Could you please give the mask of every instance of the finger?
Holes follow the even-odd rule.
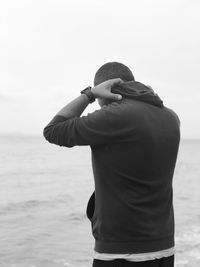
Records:
[[[118,94],[109,94],[109,99],[116,100],[121,100],[122,98],[122,96]]]
[[[114,78],[116,79],[111,79],[110,82],[111,86],[116,84],[120,84],[124,82],[123,81],[121,78]]]

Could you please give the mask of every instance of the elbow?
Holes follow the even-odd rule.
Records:
[[[52,143],[51,133],[51,129],[47,126],[43,129],[43,135],[44,137],[48,142]]]
[[[53,126],[46,126],[43,130],[43,135],[44,137],[48,142],[56,145],[63,146],[70,148],[74,146],[74,144],[73,144],[66,138],[62,138],[64,137],[60,134],[59,136],[58,132],[57,134]]]

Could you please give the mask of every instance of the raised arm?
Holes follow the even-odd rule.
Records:
[[[87,116],[80,117],[80,116],[90,102],[86,94],[82,94],[62,108],[54,117],[43,130],[43,134],[45,138],[51,143],[58,144],[56,145],[71,147],[75,145],[90,145],[103,142],[105,137],[105,133],[108,122],[105,115],[105,111],[97,112],[97,111]],[[111,93],[111,89],[114,85],[122,82],[122,79],[113,79],[104,82],[95,87],[92,88],[91,91],[95,98],[121,100],[121,95]]]

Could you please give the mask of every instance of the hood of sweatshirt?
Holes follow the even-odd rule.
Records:
[[[163,102],[159,97],[153,90],[150,86],[147,86],[139,82],[135,81],[128,81],[130,82],[125,82],[121,84],[119,84],[113,87],[111,90],[112,93],[121,94],[123,98],[130,98],[139,101],[145,102],[153,105],[159,107],[163,107]]]

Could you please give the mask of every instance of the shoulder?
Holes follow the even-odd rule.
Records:
[[[172,115],[170,116],[174,116],[173,117],[177,122],[179,125],[180,127],[180,121],[179,117],[175,111],[170,108],[169,108],[165,106],[164,105],[165,110],[170,114]]]

